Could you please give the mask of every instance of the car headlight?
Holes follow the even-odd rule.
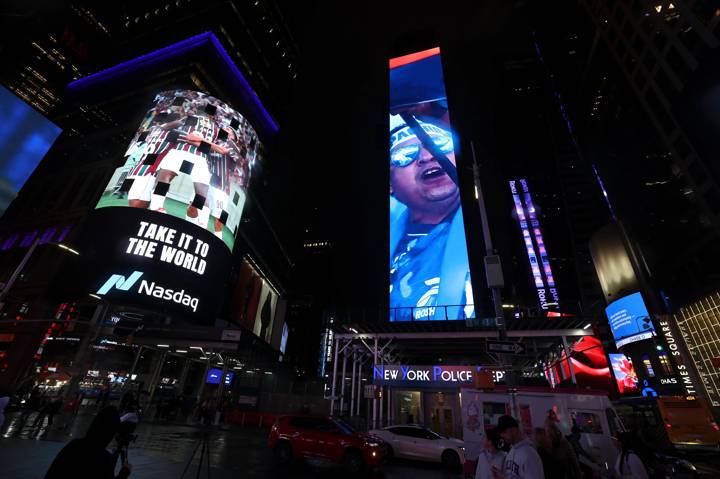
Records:
[[[380,443],[376,442],[367,442],[366,440],[366,446],[371,447],[379,447],[380,445]]]
[[[460,447],[459,445],[458,450],[464,453],[465,451],[465,447],[461,446]]]

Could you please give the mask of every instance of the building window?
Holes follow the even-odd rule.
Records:
[[[645,368],[647,376],[651,378],[655,377],[654,369],[653,368],[650,359],[648,355],[643,355],[642,358],[642,362]]]
[[[667,353],[665,352],[661,352],[659,353],[658,354],[658,358],[662,368],[663,372],[665,375],[669,375],[673,374],[673,369],[670,363],[670,361]]]

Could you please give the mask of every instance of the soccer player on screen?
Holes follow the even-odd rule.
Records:
[[[226,155],[230,150],[216,143],[220,132],[216,119],[212,117],[217,107],[205,102],[205,112],[189,115],[182,120],[182,125],[173,132],[176,143],[164,156],[158,166],[157,175],[157,181],[151,197],[149,208],[152,210],[165,212],[165,200],[172,181],[181,173],[188,174],[192,179],[195,195],[193,199],[188,205],[186,211],[186,220],[207,228],[210,212],[207,202],[208,190],[211,177],[208,167],[208,157],[211,151]]]

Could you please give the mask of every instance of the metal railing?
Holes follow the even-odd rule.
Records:
[[[470,319],[475,317],[474,304],[467,304],[465,305],[441,305],[421,307],[401,307],[389,309],[389,317],[390,321],[401,322],[426,321],[431,320],[461,320]],[[467,308],[472,310],[471,316],[467,316],[465,311]]]

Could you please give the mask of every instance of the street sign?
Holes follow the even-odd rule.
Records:
[[[490,353],[513,354],[521,354],[525,353],[525,345],[520,343],[515,342],[501,341],[487,340],[486,347],[486,351]]]
[[[221,341],[240,341],[241,337],[241,330],[237,329],[226,329],[222,331],[221,337]]]

